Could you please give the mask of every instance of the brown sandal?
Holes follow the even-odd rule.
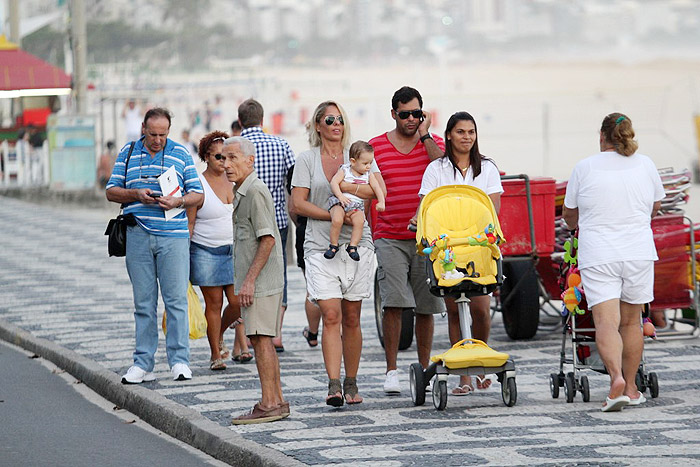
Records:
[[[344,400],[342,394],[342,390],[341,386],[340,379],[330,379],[328,386],[328,395],[326,399],[326,404],[335,407],[339,407],[344,404]]]
[[[363,398],[359,396],[358,391],[357,383],[355,377],[345,377],[343,384],[343,390],[345,401],[349,404],[358,404],[363,402]]]
[[[220,358],[225,360],[226,359],[230,356],[230,351],[227,347],[223,339],[222,338],[219,342],[220,352]]]
[[[219,359],[212,360],[210,363],[210,370],[215,371],[219,371],[228,369],[223,359],[219,358]]]

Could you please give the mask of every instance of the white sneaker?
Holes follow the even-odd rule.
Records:
[[[124,384],[139,384],[143,382],[147,382],[154,381],[156,378],[152,372],[148,372],[137,366],[131,366],[123,376],[121,382]]]
[[[171,373],[172,373],[174,381],[178,381],[191,380],[192,378],[192,373],[190,369],[187,364],[181,363],[176,363],[171,369]]]
[[[401,390],[400,389],[400,385],[398,375],[398,370],[391,370],[386,373],[386,379],[384,383],[384,392],[387,394],[400,394]]]
[[[426,387],[426,393],[432,393],[433,380],[431,379],[428,383]]]

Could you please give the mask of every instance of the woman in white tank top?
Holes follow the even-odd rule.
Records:
[[[200,286],[205,302],[205,315],[207,322],[207,335],[211,352],[210,370],[226,370],[225,360],[230,354],[224,343],[223,334],[230,325],[236,323],[236,340],[234,346],[234,360],[244,362],[253,359],[247,346],[237,297],[234,293],[233,278],[233,232],[232,217],[233,187],[226,177],[223,158],[221,154],[224,140],[228,137],[225,132],[215,131],[204,136],[200,141],[199,156],[208,166],[200,176],[204,192],[204,198],[200,205],[188,208],[187,213],[191,240],[190,247],[190,280],[192,284]],[[222,317],[221,313],[224,293],[228,302]]]

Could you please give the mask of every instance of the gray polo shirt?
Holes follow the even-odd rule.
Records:
[[[276,222],[274,204],[269,190],[253,171],[236,190],[233,204],[234,254],[234,281],[236,294],[240,294],[240,288],[253,261],[259,245],[259,238],[269,235],[274,236],[275,244],[265,265],[255,281],[255,297],[274,295],[283,291],[284,278],[282,250],[279,231]]]

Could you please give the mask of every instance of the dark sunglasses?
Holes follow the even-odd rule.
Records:
[[[216,153],[218,154],[214,154],[213,157],[217,160],[221,160],[225,159],[225,156],[220,153]]]
[[[402,120],[406,120],[409,116],[413,116],[416,119],[420,119],[423,115],[423,111],[420,109],[416,109],[418,110],[404,111],[395,111],[396,115]]]
[[[344,125],[344,121],[341,115],[335,116],[331,115],[327,115],[329,116],[326,116],[324,121],[326,125],[331,126],[336,120],[340,123],[338,124]]]

